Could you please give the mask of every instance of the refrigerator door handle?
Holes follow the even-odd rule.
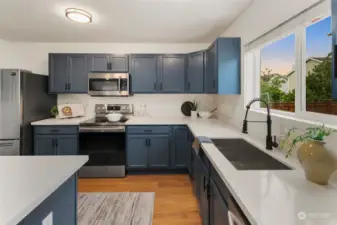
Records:
[[[20,140],[0,140],[0,156],[15,155],[20,155]]]

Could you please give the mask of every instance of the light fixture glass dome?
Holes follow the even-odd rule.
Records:
[[[80,23],[91,23],[92,21],[92,15],[89,13],[83,10],[75,8],[69,8],[65,10],[65,16],[71,20]]]

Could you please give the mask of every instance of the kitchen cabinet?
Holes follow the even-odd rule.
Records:
[[[154,135],[150,137],[149,137],[148,141],[149,151],[149,161],[150,163],[149,167],[153,169],[168,169],[170,165],[169,166],[170,158],[169,160],[170,152],[170,136],[168,135]]]
[[[203,225],[208,225],[209,223],[209,176],[209,172],[202,162],[200,160],[198,164],[198,169],[199,173],[198,174],[199,178],[198,182],[199,196],[199,201],[200,213],[203,223]]]
[[[236,94],[241,94],[241,42],[240,38],[219,38],[206,50],[206,64],[205,87],[205,93],[216,93],[225,95]]]
[[[210,178],[210,225],[229,225],[228,218],[228,209],[227,204],[220,192],[214,181]]]
[[[34,142],[35,142],[34,147],[34,151],[36,155],[77,155],[78,148],[78,144],[77,135],[35,135]]]
[[[185,126],[175,126],[174,129],[173,149],[172,154],[172,168],[177,169],[188,169],[191,162],[191,144],[189,138],[189,129]]]
[[[55,155],[55,149],[54,145],[55,141],[55,136],[53,135],[35,135],[34,142],[34,149],[35,155]]]
[[[131,58],[131,70],[130,68],[132,79],[132,92],[135,93],[153,93],[157,92],[157,88],[159,87],[157,82],[159,69],[159,57],[156,55],[132,55]]]
[[[88,93],[88,60],[87,55],[81,54],[49,54],[49,93]]]
[[[200,51],[198,52],[190,53],[188,56],[187,80],[187,92],[190,93],[203,93],[204,91],[204,84],[205,64],[205,51]]]
[[[206,68],[205,87],[205,92],[208,93],[217,93],[218,91],[218,75],[217,71],[216,52],[216,43],[213,43],[206,52]]]
[[[126,153],[127,157],[127,168],[130,169],[145,169],[149,167],[149,155],[148,140],[148,136],[146,135],[128,135],[127,140],[127,149]]]
[[[120,54],[121,55],[107,54],[89,54],[90,62],[91,62],[90,67],[90,71],[93,72],[121,72],[121,73],[130,71],[129,70],[129,60],[128,55]]]
[[[186,64],[186,55],[162,55],[161,58],[160,77],[159,88],[159,92],[168,93],[184,93],[185,91],[185,86]]]
[[[141,55],[132,55],[131,58],[132,93],[185,93],[186,67],[186,55],[182,54],[178,55],[154,55],[156,54],[148,55],[145,54]]]
[[[34,126],[34,154],[37,155],[78,155],[78,143],[77,126]]]

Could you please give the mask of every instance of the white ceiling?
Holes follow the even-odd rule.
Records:
[[[159,42],[209,42],[220,36],[231,22],[242,13],[245,8],[250,4],[252,0],[30,0],[0,0],[0,38],[13,41],[46,42]],[[90,12],[93,16],[93,24],[80,24],[72,22],[65,18],[64,14],[64,10],[70,7],[75,7],[83,9]]]

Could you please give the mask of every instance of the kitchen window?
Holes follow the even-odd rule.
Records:
[[[245,104],[253,98],[259,97],[269,104],[272,113],[301,119],[314,121],[337,125],[337,105],[337,101],[332,100],[332,58],[331,13],[326,11],[322,13],[322,10],[314,10],[314,13],[309,13],[288,24],[284,24],[253,43],[249,43],[246,47],[245,60]],[[260,111],[265,111],[265,104],[255,104],[253,110]],[[318,11],[321,15],[316,17]]]

